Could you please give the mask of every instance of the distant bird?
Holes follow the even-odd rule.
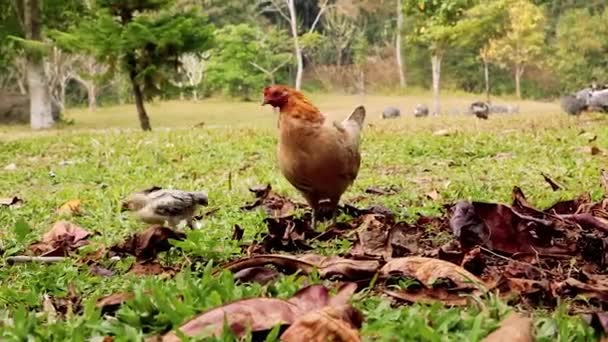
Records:
[[[489,112],[489,108],[488,104],[484,102],[478,101],[479,102],[474,102],[470,105],[469,109],[470,113],[481,119],[488,119]]]
[[[173,189],[163,189],[157,186],[131,194],[126,200],[122,202],[121,211],[129,211],[135,213],[135,216],[144,222],[150,224],[167,224],[172,227],[175,227],[184,220],[190,228],[193,228],[193,222],[197,207],[201,205],[205,206],[208,205],[208,196],[206,192],[191,192]]]
[[[385,108],[382,114],[382,118],[385,119],[397,118],[400,117],[400,111],[398,108],[394,107],[389,107]]]
[[[429,110],[427,106],[423,104],[417,104],[414,109],[414,116],[417,117],[424,117],[428,116],[429,112]]]

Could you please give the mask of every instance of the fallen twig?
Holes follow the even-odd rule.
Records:
[[[9,264],[20,263],[36,262],[47,263],[51,263],[60,262],[66,259],[65,257],[51,256],[43,257],[45,256],[11,256],[6,259]]]

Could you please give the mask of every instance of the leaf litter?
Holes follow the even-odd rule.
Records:
[[[309,212],[297,215],[294,211],[308,208],[274,192],[270,185],[250,189],[256,199],[242,210],[264,209],[268,231],[257,235],[251,244],[241,244],[247,254],[218,267],[233,272],[237,281],[267,284],[284,274],[317,274],[321,279],[348,283],[338,293],[336,301],[330,298],[328,289],[319,285],[307,286],[288,300],[261,297],[245,299],[214,308],[195,317],[177,329],[188,336],[197,335],[207,329],[210,334],[217,336],[223,331],[225,318],[231,331],[241,337],[247,330],[267,332],[277,325],[283,326],[281,338],[288,341],[302,335],[313,341],[331,339],[357,342],[363,316],[348,304],[348,299],[357,290],[371,286],[371,292],[387,295],[397,302],[429,303],[438,300],[449,306],[466,305],[473,298],[497,291],[500,297],[526,310],[555,307],[561,299],[571,302],[570,313],[581,314],[598,330],[607,330],[608,276],[605,269],[608,234],[608,172],[602,170],[601,180],[606,192],[601,201],[595,203],[588,194],[556,203],[545,209],[538,209],[529,203],[520,187],[513,187],[512,204],[461,201],[444,207],[444,214],[435,217],[421,216],[413,223],[397,221],[389,209],[379,206],[360,209],[346,203],[338,209],[351,219],[329,225],[323,232],[312,230]],[[171,249],[170,240],[183,240],[185,235],[165,227],[153,226],[110,248],[110,255],[133,255],[137,259],[130,271],[141,274],[175,274],[180,269],[162,266],[155,258],[159,253]],[[64,254],[87,244],[90,233],[66,221],[59,221],[41,241],[29,247],[42,247],[36,255],[59,251]],[[500,340],[500,334],[512,335],[515,330],[521,332],[521,341],[527,341],[528,318],[509,316],[498,330],[487,337],[487,341]],[[338,240],[349,240],[352,248],[333,256],[314,255],[315,242]],[[114,312],[130,294],[117,294],[98,301],[98,307]],[[245,229],[235,224],[233,238],[241,243]],[[164,341],[179,341],[174,330],[157,339]],[[98,270],[92,272],[108,275],[109,270]],[[439,235],[452,237],[449,241],[438,239]]]

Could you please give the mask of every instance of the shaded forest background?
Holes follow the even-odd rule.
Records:
[[[68,106],[88,106],[93,111],[99,105],[136,103],[141,120],[145,114],[144,101],[152,99],[197,99],[213,96],[223,96],[240,100],[258,100],[260,88],[269,83],[284,83],[308,90],[354,93],[402,93],[433,89],[437,98],[432,110],[439,112],[439,92],[446,90],[551,100],[562,94],[587,86],[593,79],[608,83],[608,13],[606,1],[562,0],[451,0],[445,1],[421,0],[128,0],[5,0],[0,3],[0,90],[27,95],[41,79],[49,98],[62,109]]]

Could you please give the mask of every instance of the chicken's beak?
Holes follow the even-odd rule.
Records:
[[[267,100],[265,96],[261,105],[263,106],[269,104],[268,100]]]
[[[121,205],[120,211],[121,213],[125,212],[129,210],[128,207],[128,203],[126,202],[122,202]]]

